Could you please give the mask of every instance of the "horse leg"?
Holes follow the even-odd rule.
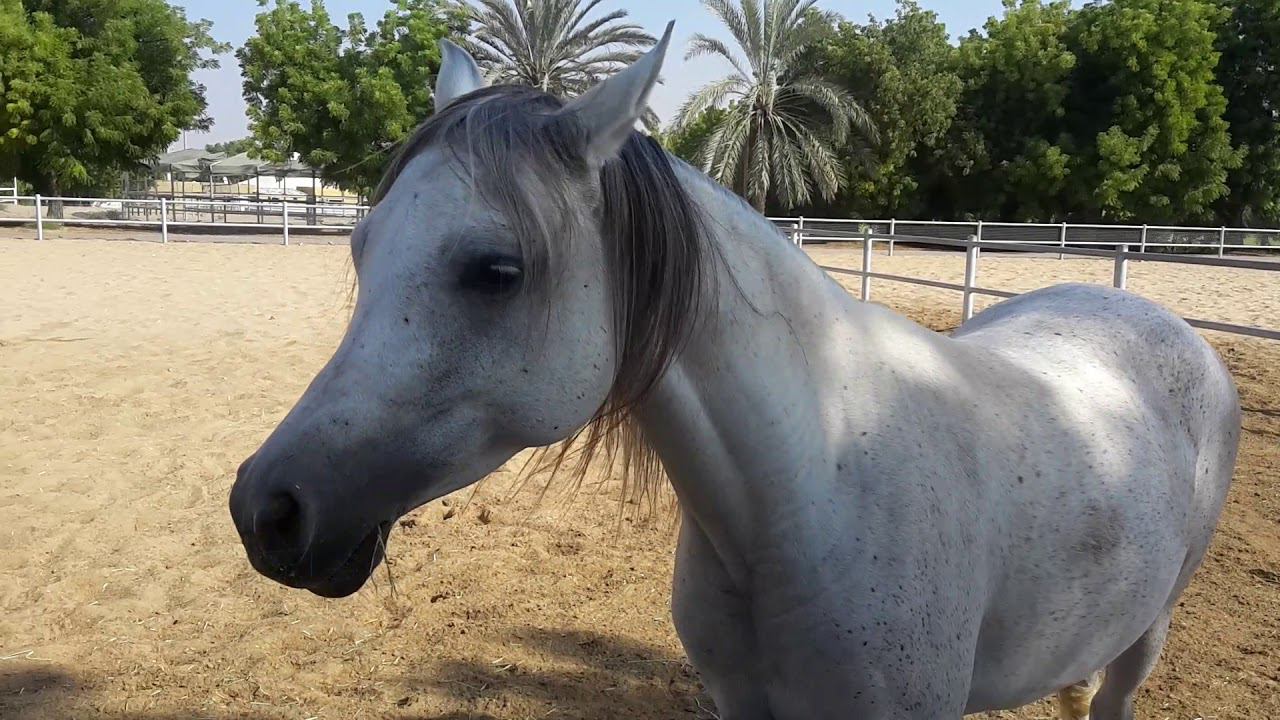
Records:
[[[1134,701],[1137,690],[1154,669],[1167,638],[1172,610],[1168,609],[1137,642],[1125,651],[1107,667],[1102,685],[1092,703],[1092,720],[1134,720]]]
[[[1061,720],[1090,720],[1090,709],[1094,698],[1098,692],[1103,680],[1103,673],[1100,671],[1095,673],[1088,679],[1064,689],[1058,693],[1059,711]]]
[[[749,610],[745,601],[734,586],[706,536],[687,515],[681,527],[675,567],[672,604],[674,625],[687,654],[716,705],[721,720],[773,720],[766,690],[756,670],[757,653]]]

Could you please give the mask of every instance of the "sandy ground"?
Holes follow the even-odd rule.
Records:
[[[330,354],[347,318],[348,261],[342,247],[46,241],[0,239],[0,611],[0,718],[403,718],[474,720],[489,718],[711,718],[710,705],[684,658],[668,617],[673,530],[670,520],[618,522],[618,492],[610,483],[586,487],[571,501],[533,502],[534,492],[511,493],[512,473],[501,470],[464,506],[470,491],[430,504],[402,523],[390,541],[395,592],[386,574],[350,600],[328,601],[276,585],[255,574],[246,563],[225,508],[235,467],[263,438]],[[1240,382],[1246,414],[1239,473],[1216,544],[1177,614],[1169,650],[1141,699],[1141,718],[1280,718],[1280,344],[1211,335]],[[1143,265],[1133,269],[1133,289],[1206,319],[1280,326],[1280,277],[1273,274]],[[1020,289],[1067,279],[1110,280],[1107,263],[990,257],[980,278],[986,285]],[[958,297],[876,282],[874,296],[939,329],[955,324]],[[877,268],[958,278],[962,262],[952,255],[877,256]],[[1051,706],[1041,704],[1000,718],[1051,718]],[[820,248],[819,260],[851,265],[853,252]]]

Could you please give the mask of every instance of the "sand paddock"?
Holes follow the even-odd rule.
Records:
[[[532,491],[511,493],[512,473],[500,471],[464,507],[469,491],[432,503],[401,523],[390,541],[394,591],[386,573],[350,600],[328,601],[272,584],[249,569],[225,509],[235,468],[282,416],[335,346],[347,317],[348,264],[344,248],[52,240],[40,245],[7,232],[0,244],[0,610],[0,718],[66,718],[357,718],[710,718],[709,705],[681,652],[667,611],[674,533],[670,521],[618,521],[617,487],[605,481],[585,487],[571,502],[535,501]],[[1141,699],[1141,718],[1280,718],[1280,344],[1210,334],[1242,386],[1246,428],[1236,482],[1216,544],[1177,614],[1169,650]],[[1138,264],[1132,271],[1132,289],[1206,319],[1280,327],[1280,274]],[[983,261],[982,284],[1020,290],[1068,279],[1110,281],[1108,262],[991,256]],[[875,297],[937,328],[953,326],[960,304],[955,294],[876,282]],[[958,280],[963,260],[952,254],[909,254],[876,258],[877,269]],[[853,266],[857,251],[823,248],[811,251],[822,261]],[[1051,718],[1051,706],[1043,704],[1001,718]]]

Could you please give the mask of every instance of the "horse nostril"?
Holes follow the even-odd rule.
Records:
[[[276,492],[268,498],[253,516],[253,534],[258,538],[261,548],[278,568],[287,569],[305,550],[306,543],[303,505],[291,492]]]
[[[301,515],[301,506],[291,493],[277,493],[270,498],[258,514],[258,532],[274,531],[281,535],[288,535],[296,533]]]

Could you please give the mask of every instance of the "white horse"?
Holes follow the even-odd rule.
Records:
[[[286,418],[240,470],[229,504],[252,565],[280,582],[332,597],[356,592],[375,567],[394,519],[434,498],[475,482],[520,451],[580,434],[590,451],[614,431],[633,441],[625,456],[652,483],[656,452],[684,510],[674,583],[673,620],[689,656],[726,720],[845,718],[957,718],[965,713],[1019,706],[1059,691],[1067,717],[1132,718],[1134,693],[1158,660],[1175,603],[1204,555],[1229,486],[1237,446],[1240,410],[1232,379],[1207,343],[1174,314],[1131,294],[1082,284],[1050,288],[1001,303],[946,337],[879,307],[857,302],[748,206],[634,131],[669,41],[671,29],[650,54],[567,105],[534,89],[486,87],[471,57],[447,43],[436,92],[437,113],[410,139],[389,172],[376,207],[354,232],[351,249],[360,282],[353,318],[341,346]]]

